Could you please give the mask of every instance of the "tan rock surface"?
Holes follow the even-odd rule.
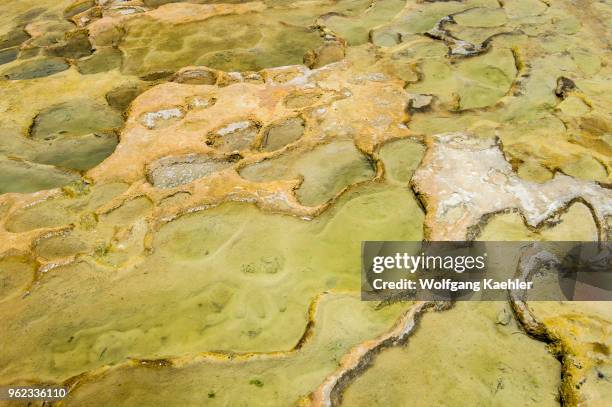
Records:
[[[359,243],[363,240],[479,239],[494,240],[607,240],[610,235],[612,170],[609,25],[612,9],[602,1],[480,0],[447,1],[393,0],[221,1],[19,0],[0,5],[0,317],[3,323],[0,384],[64,383],[72,392],[60,405],[340,405],[388,405],[405,403],[419,393],[401,385],[402,373],[430,390],[428,402],[477,403],[512,399],[510,389],[530,389],[522,404],[605,405],[610,398],[609,311],[603,304],[518,302],[490,304],[463,304],[445,312],[443,303],[423,313],[431,304],[374,304],[359,301]],[[442,379],[420,372],[431,364],[448,369]],[[451,393],[444,387],[455,378],[461,389]],[[397,400],[380,394],[394,385]],[[442,363],[439,356],[451,352],[454,363]],[[485,353],[468,352],[467,342]]]

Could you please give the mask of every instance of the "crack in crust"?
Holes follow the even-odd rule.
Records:
[[[353,348],[343,359],[338,370],[326,378],[322,384],[308,396],[301,400],[299,406],[304,407],[335,407],[341,404],[343,391],[352,381],[369,367],[378,353],[387,348],[404,344],[416,329],[419,319],[425,311],[432,307],[439,311],[449,309],[453,304],[449,302],[429,302],[421,301],[412,306],[398,321],[393,329],[375,339],[364,342]]]
[[[153,368],[157,369],[172,368],[181,368],[194,363],[241,363],[247,361],[265,359],[280,359],[289,357],[303,349],[310,341],[315,333],[318,309],[324,297],[333,295],[351,293],[351,291],[341,290],[328,290],[314,297],[310,302],[307,313],[307,321],[302,335],[291,349],[268,352],[247,352],[213,351],[200,352],[184,356],[170,357],[159,359],[131,358],[121,363],[110,365],[106,365],[78,374],[58,383],[44,382],[34,379],[25,381],[30,385],[59,385],[67,388],[70,393],[74,393],[81,385],[97,380],[113,371],[128,368]],[[53,404],[60,407],[65,405],[64,401],[59,401]]]
[[[520,179],[504,157],[499,142],[495,140],[475,138],[463,133],[450,133],[427,138],[428,149],[421,165],[416,171],[411,184],[427,207],[426,224],[426,238],[433,240],[464,240],[470,237],[470,231],[490,214],[514,209],[520,211],[528,226],[537,228],[576,201],[586,202],[594,216],[600,238],[607,235],[606,218],[612,214],[612,191],[597,183],[580,180],[558,173],[549,181],[539,184]]]

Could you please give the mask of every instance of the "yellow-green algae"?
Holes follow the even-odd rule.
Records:
[[[5,325],[2,380],[63,380],[96,367],[117,363],[128,357],[155,359],[207,351],[245,352],[267,352],[291,349],[299,340],[307,324],[309,303],[321,292],[340,289],[356,290],[359,286],[359,256],[361,240],[420,240],[422,236],[422,215],[409,191],[401,188],[370,185],[352,191],[330,211],[309,222],[291,216],[266,214],[248,204],[230,203],[182,217],[163,226],[152,238],[151,254],[133,267],[126,265],[115,270],[108,268],[108,258],[113,261],[113,251],[129,250],[126,240],[113,244],[113,227],[130,224],[133,232],[138,226],[138,219],[149,208],[144,198],[135,199],[111,212],[94,229],[77,228],[81,242],[95,242],[101,250],[80,257],[76,262],[46,271],[25,298],[11,297],[0,304]],[[47,225],[76,218],[73,208],[60,208],[65,211],[48,220]],[[39,243],[40,254],[51,257],[62,253],[52,253],[52,242]],[[32,354],[26,363],[20,356],[26,347]],[[143,235],[133,256],[143,253]],[[19,347],[8,346],[21,337]],[[54,315],[52,326],[44,315]],[[64,246],[63,250],[80,250]],[[29,334],[22,338],[24,328]]]
[[[519,327],[510,317],[507,321],[502,314],[511,312],[504,302],[488,302],[470,303],[460,302],[451,310],[438,313],[429,313],[424,316],[417,331],[406,345],[389,349],[377,356],[372,367],[350,384],[343,395],[343,406],[395,406],[406,405],[415,406],[450,405],[471,406],[482,405],[493,406],[518,405],[531,406],[558,406],[555,389],[560,380],[560,366],[548,353],[544,344],[535,342],[520,333]]]
[[[136,366],[119,367],[83,383],[74,396],[67,399],[63,405],[73,406],[114,405],[139,406],[145,404],[174,406],[195,405],[231,405],[236,406],[259,405],[263,406],[294,405],[327,375],[333,371],[344,354],[353,346],[374,334],[381,333],[390,328],[402,308],[408,308],[407,304],[399,304],[377,310],[374,304],[361,302],[355,295],[329,293],[323,295],[315,312],[316,322],[313,337],[298,351],[248,357],[216,356],[202,356],[181,367],[143,368]]]
[[[581,203],[575,203],[568,208],[567,212],[561,214],[553,225],[535,230],[528,228],[520,215],[516,212],[496,215],[479,227],[479,232],[478,239],[485,241],[493,241],[501,237],[505,240],[526,241],[536,240],[559,241],[592,241],[597,240],[597,226],[588,207]]]
[[[387,143],[382,146],[379,151],[379,156],[384,165],[385,171],[385,177],[391,182],[407,185],[410,181],[414,171],[419,165],[423,155],[425,148],[422,144],[412,139],[399,139]]]
[[[375,173],[370,162],[355,147],[351,141],[341,141],[322,146],[306,153],[296,151],[297,154],[288,153],[275,160],[269,160],[246,167],[240,171],[241,176],[252,181],[271,181],[281,179],[293,179],[300,176],[304,179],[297,192],[298,199],[304,204],[312,206],[323,203],[334,196],[348,185],[373,178]]]
[[[262,1],[243,13],[220,4],[242,7],[244,2],[147,0],[143,2],[12,0],[0,4],[0,193],[0,234],[0,311],[3,323],[1,384],[62,380],[84,373],[65,405],[291,405],[320,385],[352,347],[387,331],[408,304],[380,308],[357,301],[359,241],[364,239],[421,240],[423,215],[408,185],[425,152],[419,137],[459,130],[480,138],[498,137],[505,156],[522,179],[544,184],[556,172],[609,185],[612,153],[610,123],[610,56],[605,37],[612,14],[607,2],[519,0],[409,1]],[[167,80],[183,81],[174,74],[187,65],[206,65],[227,71],[245,71],[301,63],[318,68],[345,56],[356,82],[363,83],[370,105],[347,99],[352,108],[325,118],[315,111],[322,95],[300,89],[285,101],[289,109],[302,109],[326,132],[318,149],[302,141],[320,136],[304,130],[293,112],[265,125],[247,148],[273,154],[238,168],[242,176],[266,185],[286,185],[303,205],[323,205],[302,220],[280,204],[276,213],[245,203],[202,204],[202,196],[217,196],[218,190],[194,190],[201,177],[189,178],[186,187],[164,193],[138,182],[91,183],[87,171],[112,154],[133,100],[147,89]],[[386,349],[344,392],[344,405],[444,405],[554,404],[559,384],[565,405],[605,405],[609,398],[609,312],[599,304],[532,303],[532,310],[557,340],[552,350],[585,371],[564,369],[564,381],[559,383],[559,365],[541,344],[522,335],[503,304],[460,304],[454,310],[428,314],[405,348]],[[487,240],[592,240],[605,235],[586,205],[579,200],[537,228],[527,226],[518,211],[487,216],[473,231],[476,238]],[[390,140],[352,128],[374,106],[404,117],[389,136]],[[67,129],[53,127],[38,138],[36,119],[67,105],[87,120]],[[208,76],[201,83],[225,86],[240,80],[261,83],[275,75],[271,72]],[[397,77],[405,87],[406,109],[398,108],[375,83]],[[219,6],[219,13],[200,19],[181,18],[179,6]],[[386,116],[370,116],[372,128],[388,125]],[[101,18],[113,19],[107,31],[95,29]],[[240,185],[223,200],[239,200]],[[415,109],[414,95],[431,101]],[[287,74],[282,80],[302,81],[304,76]],[[575,84],[559,90],[560,77]],[[202,121],[182,128],[195,132]],[[126,362],[131,358],[168,360]],[[181,91],[167,86],[164,96]],[[440,374],[429,375],[437,362]],[[64,191],[43,191],[67,185]],[[169,151],[171,157],[189,152]]]

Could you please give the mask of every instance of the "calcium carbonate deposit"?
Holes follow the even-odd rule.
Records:
[[[608,240],[612,234],[612,63],[610,47],[612,4],[606,0],[15,0],[3,0],[0,9],[0,386],[54,384],[68,388],[68,397],[53,404],[60,406],[579,406],[609,406],[612,399],[611,310],[607,303],[518,301],[441,303],[411,301],[367,302],[360,300],[360,249],[363,240]]]

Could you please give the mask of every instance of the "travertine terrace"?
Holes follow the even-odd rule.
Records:
[[[605,302],[535,302],[525,299],[486,303],[360,302],[360,245],[362,240],[608,240],[612,233],[612,123],[610,38],[612,6],[607,0],[246,0],[3,0],[0,9],[0,385],[59,384],[71,390],[58,406],[511,406],[605,406],[612,400],[611,309]]]

